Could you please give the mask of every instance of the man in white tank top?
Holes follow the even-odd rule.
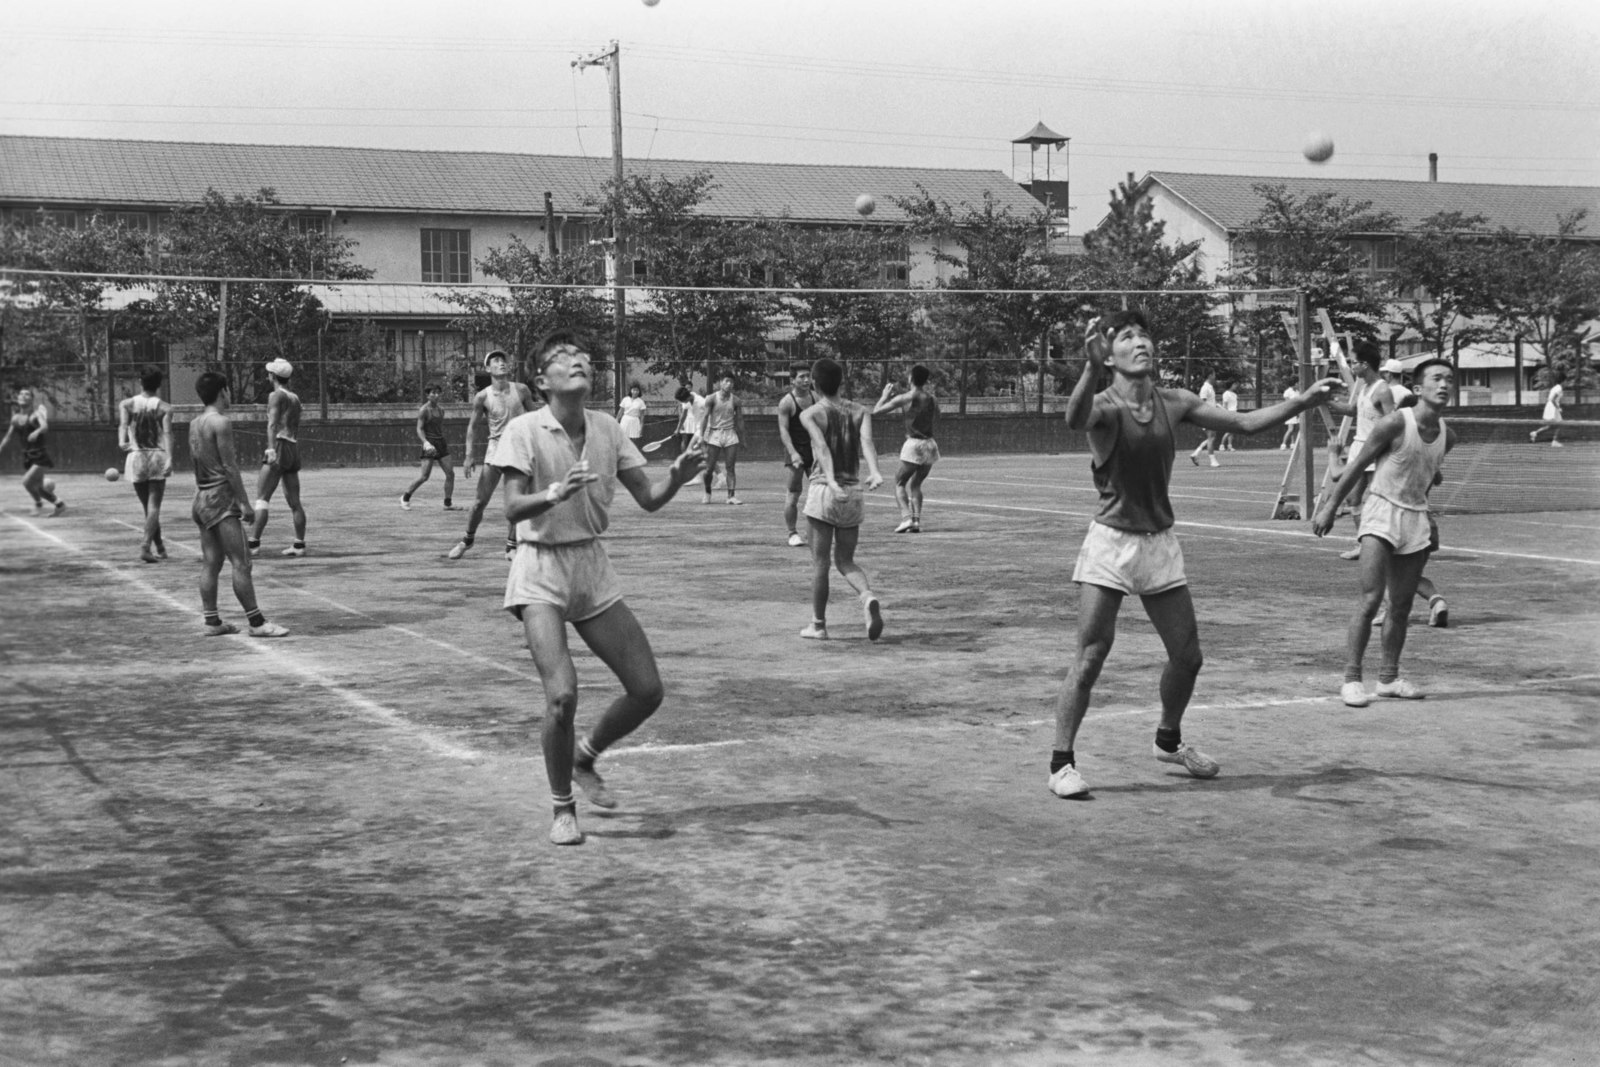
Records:
[[[146,368],[141,377],[141,394],[120,401],[118,435],[119,445],[126,454],[125,475],[134,488],[144,514],[143,539],[139,558],[146,563],[157,563],[167,558],[160,521],[166,483],[171,474],[172,406],[158,394],[165,375],[159,368]]]
[[[1396,410],[1393,394],[1379,372],[1382,357],[1378,343],[1365,338],[1354,346],[1355,359],[1353,367],[1356,383],[1352,386],[1349,403],[1332,402],[1328,406],[1330,411],[1342,417],[1355,417],[1355,427],[1348,451],[1351,456],[1360,451],[1377,421]],[[1358,520],[1368,478],[1373,468],[1361,468],[1352,493],[1352,507],[1357,510]],[[1340,555],[1341,559],[1356,560],[1362,555],[1359,544]]]
[[[1392,602],[1382,629],[1382,661],[1376,695],[1417,700],[1425,694],[1399,675],[1399,659],[1404,646],[1411,608],[1432,538],[1426,494],[1441,478],[1442,461],[1456,440],[1440,414],[1450,401],[1454,373],[1447,359],[1429,359],[1414,370],[1418,404],[1381,418],[1331,491],[1320,501],[1312,522],[1313,532],[1320,537],[1331,531],[1338,505],[1364,476],[1368,465],[1376,463],[1360,525],[1361,599],[1347,631],[1347,662],[1341,696],[1346,705],[1360,707],[1371,702],[1362,680],[1362,662],[1374,619],[1387,587]]]

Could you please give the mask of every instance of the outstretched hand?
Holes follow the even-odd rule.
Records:
[[[1326,404],[1331,401],[1336,390],[1343,388],[1343,381],[1337,376],[1324,378],[1314,383],[1301,396],[1306,401],[1305,408],[1314,407]]]
[[[600,480],[599,474],[591,473],[588,460],[579,460],[567,473],[562,480],[552,483],[553,495],[557,501],[564,501],[579,491],[583,486]]]
[[[690,444],[672,463],[670,469],[672,475],[682,484],[691,481],[704,467],[705,454],[701,442],[695,438]]]

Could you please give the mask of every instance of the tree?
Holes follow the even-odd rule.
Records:
[[[282,208],[273,190],[265,187],[252,196],[226,197],[210,188],[198,204],[175,211],[165,224],[162,241],[168,272],[199,277],[286,280],[226,284],[227,304],[222,305],[223,284],[215,281],[160,283],[146,310],[153,326],[165,340],[175,341],[216,337],[219,314],[225,313],[226,337],[217,358],[220,371],[228,376],[232,394],[241,401],[250,399],[261,383],[253,365],[278,355],[298,364],[326,319],[320,303],[300,279],[352,280],[370,278],[372,272],[354,261],[354,241],[301,225],[297,218]]]
[[[502,280],[508,285],[444,290],[445,299],[462,310],[454,325],[506,350],[531,379],[530,348],[544,334],[560,325],[589,336],[600,351],[593,354],[598,360],[605,355],[611,309],[597,288],[562,288],[573,286],[593,286],[599,266],[599,254],[587,245],[542,255],[514,235],[509,246],[491,249],[477,263],[483,275]]]
[[[1544,348],[1547,369],[1539,382],[1547,386],[1550,374],[1561,368],[1578,389],[1593,385],[1593,373],[1581,351],[1588,324],[1600,315],[1600,248],[1581,236],[1586,229],[1587,212],[1581,209],[1559,217],[1555,235],[1527,235],[1501,228],[1488,251],[1492,261],[1492,316],[1507,333],[1529,339]]]
[[[1396,232],[1400,223],[1391,213],[1373,208],[1370,201],[1355,201],[1327,190],[1297,197],[1283,185],[1262,183],[1252,186],[1263,204],[1256,218],[1236,238],[1237,257],[1220,279],[1225,287],[1239,289],[1299,289],[1308,292],[1311,308],[1326,310],[1337,332],[1372,336],[1386,316],[1387,305],[1379,282],[1366,270],[1356,242],[1359,238]],[[1277,315],[1284,309],[1280,303],[1249,300],[1235,304],[1235,320],[1245,331],[1284,347],[1287,341]]]
[[[1402,236],[1397,244],[1396,269],[1391,279],[1401,326],[1418,334],[1434,352],[1443,355],[1454,346],[1475,341],[1486,332],[1477,318],[1492,310],[1493,263],[1492,246],[1486,239],[1484,216],[1442,211],[1423,221],[1416,229]]]
[[[128,280],[93,276],[130,273],[147,267],[150,249],[145,233],[120,226],[96,212],[81,229],[52,223],[41,211],[39,218],[0,228],[0,262],[25,270],[81,275],[72,277],[20,273],[8,276],[0,303],[0,338],[4,339],[4,366],[26,367],[32,376],[54,377],[53,369],[71,361],[82,376],[85,413],[92,419],[109,412],[109,352],[107,346],[114,311],[106,303],[108,294],[129,288]]]
[[[911,233],[932,241],[934,261],[952,268],[951,277],[938,288],[971,294],[933,303],[932,323],[959,339],[965,352],[976,346],[981,355],[1005,357],[1007,370],[981,362],[974,367],[981,383],[996,371],[1018,384],[1038,367],[1025,359],[1028,351],[1038,352],[1044,338],[1074,315],[1073,300],[1054,291],[1065,287],[1065,263],[1048,246],[1049,219],[1042,206],[1021,217],[986,192],[980,204],[949,205],[918,186],[918,195],[895,200],[911,218]]]
[[[1144,291],[1126,299],[1141,308],[1171,355],[1179,344],[1186,357],[1181,373],[1173,360],[1164,361],[1164,377],[1192,388],[1208,374],[1232,380],[1240,369],[1238,354],[1230,345],[1225,323],[1216,315],[1220,300],[1211,293],[1195,254],[1201,241],[1167,243],[1164,222],[1154,218],[1153,200],[1141,196],[1131,175],[1112,192],[1107,221],[1083,236],[1084,253],[1075,284],[1092,289]]]
[[[610,224],[618,198],[627,216],[623,228],[628,247],[618,250],[619,269],[628,275],[635,259],[642,261],[648,285],[684,288],[650,288],[642,305],[628,307],[628,340],[630,352],[641,354],[652,372],[671,374],[687,384],[694,369],[713,363],[736,378],[748,380],[760,375],[767,335],[779,305],[772,293],[762,291],[768,258],[763,224],[709,216],[696,211],[715,187],[711,172],[702,170],[677,180],[658,174],[631,175],[624,180],[620,198],[614,197],[614,184],[608,182],[595,202],[603,224]]]

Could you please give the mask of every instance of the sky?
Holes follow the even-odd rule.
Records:
[[[1440,181],[1600,186],[1600,3],[1559,0],[1091,0],[658,0],[524,0],[520,2],[281,0],[262,4],[60,0],[10,8],[0,40],[0,134],[523,152],[610,157],[610,97],[604,70],[572,63],[619,42],[625,156],[740,161],[966,168],[1071,180],[1070,229],[1081,233],[1103,217],[1110,190],[1127,176],[1162,170],[1273,176],[1428,178],[1428,153],[1438,152]],[[1041,121],[1071,141],[1065,150],[1033,153],[1009,143]],[[1319,167],[1301,153],[1313,130],[1333,138],[1335,156]]]

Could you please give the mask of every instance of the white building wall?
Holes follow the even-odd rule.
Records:
[[[1207,282],[1214,282],[1219,272],[1228,266],[1231,254],[1229,240],[1226,233],[1212,221],[1192,208],[1187,202],[1173,195],[1157,182],[1151,184],[1146,194],[1151,201],[1154,218],[1166,224],[1165,239],[1172,244],[1201,241],[1196,255]]]
[[[513,234],[536,250],[543,250],[546,240],[543,219],[500,216],[477,216],[446,214],[410,214],[340,213],[334,233],[356,242],[355,257],[359,263],[373,271],[375,280],[402,283],[422,282],[421,230],[426,229],[469,230],[471,234],[472,282],[495,280],[483,276],[476,263],[492,248],[508,246]]]

